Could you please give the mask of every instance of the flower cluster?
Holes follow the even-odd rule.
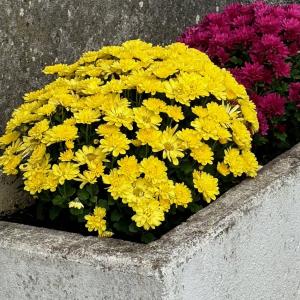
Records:
[[[244,87],[236,82],[229,72],[214,65],[207,55],[178,42],[165,47],[156,46],[137,40],[124,42],[121,46],[108,46],[96,51],[86,53],[76,62],[70,65],[60,64],[44,68],[45,74],[58,74],[57,79],[39,90],[26,94],[22,105],[15,110],[0,141],[2,152],[0,163],[5,174],[17,174],[20,170],[24,180],[25,190],[38,197],[40,201],[51,208],[51,217],[56,218],[62,210],[67,210],[81,222],[86,222],[87,230],[98,232],[99,236],[108,237],[113,233],[134,236],[159,227],[169,213],[204,201],[208,203],[219,195],[223,179],[245,175],[255,177],[259,165],[251,149],[252,134],[258,130],[258,122],[254,103],[250,101]]]
[[[215,63],[228,69],[240,83],[245,86],[250,97],[256,103],[260,128],[260,133],[265,139],[281,141],[281,147],[287,138],[286,133],[291,135],[291,144],[298,142],[300,137],[294,134],[296,130],[286,132],[287,128],[293,128],[297,125],[299,130],[299,108],[300,104],[299,89],[300,69],[300,6],[295,4],[287,5],[269,5],[262,2],[256,2],[248,5],[236,4],[229,5],[222,13],[215,13],[207,15],[200,23],[187,29],[178,40],[190,46],[206,52]]]

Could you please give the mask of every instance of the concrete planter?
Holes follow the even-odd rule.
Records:
[[[300,144],[273,161],[263,168],[255,180],[246,180],[229,191],[208,207],[199,212],[160,239],[148,245],[143,245],[112,239],[100,240],[94,237],[84,237],[79,235],[5,222],[0,222],[0,299],[173,299],[274,299],[300,300]]]

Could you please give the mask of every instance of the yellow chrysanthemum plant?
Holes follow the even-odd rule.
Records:
[[[0,139],[1,154],[0,163],[4,174],[20,174],[24,180],[24,189],[35,196],[39,210],[43,210],[53,222],[62,218],[102,237],[114,236],[130,240],[148,242],[156,238],[214,199],[240,177],[255,176],[258,169],[256,157],[251,151],[252,134],[258,130],[256,111],[243,86],[237,83],[229,72],[214,65],[206,54],[177,42],[165,47],[152,45],[138,40],[124,42],[121,46],[107,46],[99,50],[85,53],[78,61],[69,65],[59,64],[45,68],[43,73],[57,76],[55,80],[41,89],[25,94],[23,104],[14,111],[6,127],[5,133]]]

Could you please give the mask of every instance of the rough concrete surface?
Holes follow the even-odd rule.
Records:
[[[40,87],[51,79],[42,75],[41,70],[45,65],[52,64],[59,62],[66,63],[71,63],[80,56],[83,51],[94,50],[106,44],[117,44],[129,39],[140,38],[153,43],[168,43],[175,40],[185,27],[198,21],[205,13],[215,11],[215,1],[196,0],[75,0],[1,0],[0,9],[0,90],[0,134],[13,108],[21,102],[21,98],[24,93]]]
[[[27,206],[32,203],[33,199],[28,195],[28,193],[23,190],[21,186],[22,183],[21,178],[17,178],[16,176],[7,176],[0,172],[0,216],[3,214],[8,214],[12,213],[17,210],[21,209]]]
[[[79,235],[0,221],[0,299],[139,299],[163,299],[174,300],[178,299],[217,300],[231,299],[248,300],[268,299],[277,300],[300,300],[300,144],[263,168],[256,179],[246,180],[229,191],[208,207],[202,210],[158,240],[148,245],[137,244],[111,239],[98,239],[94,237],[83,237]]]

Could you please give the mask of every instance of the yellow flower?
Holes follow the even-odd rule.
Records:
[[[120,128],[117,127],[113,125],[104,124],[97,126],[96,132],[101,136],[108,136],[113,134],[114,133],[118,133],[120,132]]]
[[[90,231],[97,231],[100,237],[105,233],[107,228],[106,225],[106,220],[104,220],[104,219],[106,215],[106,211],[104,208],[100,207],[96,207],[94,210],[93,214],[87,215],[85,216],[85,220],[87,221],[86,225],[85,225],[89,232]]]
[[[166,107],[167,106],[165,102],[159,99],[155,98],[148,98],[143,101],[143,106],[144,106],[149,110],[153,111],[154,113],[158,113],[164,110]]]
[[[41,121],[36,123],[28,132],[28,135],[33,138],[36,139],[41,140],[43,136],[43,133],[47,131],[49,128],[49,121],[45,119]]]
[[[28,163],[32,164],[33,165],[38,164],[44,159],[46,152],[46,146],[43,144],[39,144],[34,148],[32,153],[29,159],[28,158]]]
[[[107,125],[110,125],[118,127],[124,126],[130,130],[132,130],[133,115],[133,111],[128,106],[129,104],[126,98],[121,100],[116,100],[111,103],[109,103],[107,108],[105,108],[105,115],[103,118],[107,123]]]
[[[141,173],[139,164],[135,156],[126,156],[121,159],[117,161],[117,163],[119,166],[119,173],[132,179],[136,179],[140,174]]]
[[[243,151],[242,152],[242,157],[244,161],[245,168],[245,172],[248,176],[253,177],[255,177],[259,168],[259,166],[257,160],[255,156],[251,151],[247,150]]]
[[[250,133],[245,125],[241,122],[237,120],[233,120],[232,123],[231,127],[233,134],[233,141],[242,149],[243,149],[247,150],[251,148],[251,143],[252,139]]]
[[[89,164],[96,161],[97,162],[103,162],[106,156],[100,148],[96,148],[92,146],[88,146],[84,145],[81,149],[77,150],[75,154],[74,161],[75,161],[80,165]]]
[[[77,199],[74,201],[70,201],[68,204],[69,208],[73,208],[80,209],[84,208],[84,205]]]
[[[219,162],[218,162],[217,166],[217,170],[222,176],[226,176],[230,174],[230,171],[225,163]]]
[[[81,175],[80,172],[74,180],[81,182],[80,187],[81,190],[85,185],[89,183],[89,184],[93,184],[97,183],[97,177],[98,177],[96,173],[92,171],[86,170]],[[102,169],[102,174],[103,172],[103,167]]]
[[[192,194],[189,188],[183,183],[177,183],[176,182],[174,192],[175,190],[175,198],[173,199],[173,203],[177,206],[182,206],[186,208],[191,201],[192,203]]]
[[[9,132],[0,137],[0,146],[5,146],[10,144],[18,139],[20,135],[20,133],[16,131],[11,131],[13,132]]]
[[[175,106],[167,106],[161,111],[165,113],[171,118],[177,122],[184,119],[184,116],[181,107],[179,106],[173,105]]]
[[[164,213],[160,206],[160,205],[159,201],[155,200],[141,199],[138,204],[134,209],[135,214],[132,218],[132,219],[136,224],[137,227],[142,227],[146,230],[154,229],[154,228],[159,226],[164,219]]]
[[[144,129],[140,129],[137,133],[137,138],[141,143],[143,145],[147,144],[153,147],[158,140],[160,140],[160,139],[162,132],[153,128],[142,128]]]
[[[198,162],[202,165],[204,166],[208,164],[212,164],[213,162],[213,152],[212,150],[207,144],[203,143],[199,143],[197,147],[195,148],[191,148],[191,157],[192,157]]]
[[[149,178],[151,181],[156,182],[156,183],[167,179],[167,168],[164,162],[160,160],[157,157],[153,156],[149,156],[151,157],[145,158],[141,161],[140,166],[141,172],[145,173],[145,178]]]
[[[112,155],[116,157],[121,154],[125,154],[126,152],[129,148],[130,140],[127,139],[126,135],[125,135],[121,133],[113,133],[113,134],[109,136],[105,136],[100,142],[100,148],[103,152],[108,153],[112,153]]]
[[[0,167],[1,165],[3,169],[3,173],[9,175],[16,175],[18,172],[17,166],[21,163],[22,157],[21,155],[13,155],[7,154],[6,156],[5,152],[0,158]]]
[[[100,113],[101,115],[100,111],[95,110],[86,108],[87,109],[83,109],[77,112],[74,112],[74,117],[76,121],[76,123],[87,124],[91,124],[95,122],[99,121]]]
[[[72,160],[74,156],[74,154],[72,150],[70,149],[66,150],[65,152],[61,152],[59,158],[60,161],[67,162]]]
[[[229,169],[230,171],[235,177],[240,176],[244,173],[245,169],[245,164],[244,160],[241,156],[240,154],[240,150],[235,148],[230,148],[225,150],[224,161],[225,164],[229,166]]]
[[[212,201],[210,200],[215,200],[217,195],[219,195],[218,180],[218,179],[207,173],[194,170],[193,175],[193,180],[195,188],[201,193],[202,193],[205,201],[209,203]]]
[[[160,116],[152,111],[149,110],[145,107],[140,107],[136,108],[133,108],[134,115],[134,119],[136,123],[139,128],[152,128],[157,129],[160,124],[162,120]]]
[[[257,114],[255,108],[255,104],[249,100],[250,101],[239,101],[241,109],[241,111],[246,121],[248,121],[252,126],[253,132],[257,132],[259,127],[258,119],[257,118]]]
[[[77,138],[78,136],[78,130],[76,126],[70,125],[61,124],[53,127],[46,131],[42,140],[42,142],[49,146],[50,145],[54,143],[65,141],[73,140]]]
[[[202,138],[200,134],[196,130],[187,128],[177,132],[177,137],[180,139],[183,149],[195,148],[199,145]]]
[[[76,164],[75,164],[68,162],[62,162],[57,165],[58,164],[55,164],[52,166],[53,174],[57,177],[59,182],[61,185],[64,184],[65,180],[70,180],[74,179],[78,176],[79,172],[79,166]]]
[[[178,158],[180,158],[184,157],[183,149],[180,146],[180,141],[175,134],[176,129],[177,127],[172,128],[168,127],[167,128],[166,130],[162,132],[160,140],[156,141],[155,145],[151,146],[154,153],[155,152],[163,151],[163,159],[168,158],[174,165],[178,165],[179,163]]]

